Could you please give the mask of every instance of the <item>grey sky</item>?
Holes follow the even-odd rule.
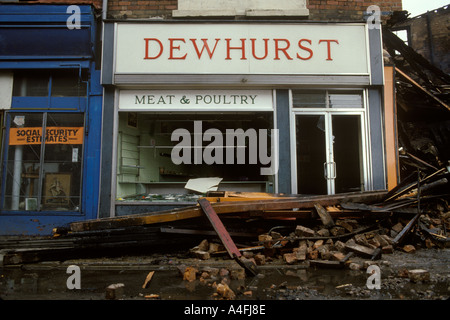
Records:
[[[402,2],[403,10],[407,10],[410,14],[411,13],[410,17],[413,17],[434,9],[436,9],[446,5],[450,5],[450,0],[402,0]]]

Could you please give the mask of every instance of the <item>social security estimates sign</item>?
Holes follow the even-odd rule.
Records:
[[[45,144],[83,144],[83,127],[47,127],[45,130]],[[43,127],[26,127],[24,128],[10,128],[9,135],[9,145],[24,145],[41,144],[44,138],[43,133]]]

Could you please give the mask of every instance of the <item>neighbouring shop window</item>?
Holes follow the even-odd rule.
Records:
[[[301,91],[293,91],[293,107],[298,108],[326,108],[326,91],[303,90]]]
[[[6,210],[49,211],[79,211],[81,202],[81,187],[84,131],[84,113],[57,113],[47,112],[45,113],[9,113],[7,117],[7,146],[4,158],[4,167],[2,193],[2,208]]]
[[[55,70],[51,71],[41,70],[16,71],[14,75],[13,96],[16,97],[45,97],[49,96],[56,97],[82,97],[86,96],[86,83],[85,79],[87,76],[85,71],[81,72],[77,69],[71,69],[67,70]]]
[[[345,109],[350,108],[355,109],[364,107],[363,100],[363,94],[361,90],[295,90],[293,93],[293,108],[308,108],[317,109],[324,108]]]
[[[188,179],[215,177],[222,178],[219,190],[271,192],[274,175],[261,175],[261,168],[271,165],[265,159],[261,162],[260,152],[266,152],[267,157],[271,156],[271,139],[273,124],[272,112],[209,113],[167,113],[119,112],[119,122],[117,148],[117,176],[116,197],[117,201],[195,201],[199,195],[184,188]],[[248,133],[256,133],[251,139],[246,136],[245,145],[241,146],[235,141],[234,146],[226,143],[226,133],[228,129],[235,132],[240,129]],[[173,139],[177,129],[189,134],[188,141],[182,140],[187,145],[179,154],[184,160],[179,163],[174,159],[172,152],[176,146],[180,147],[181,139]],[[260,151],[260,139],[266,142],[266,150]],[[222,144],[223,149],[211,148],[211,143]],[[242,152],[243,157],[239,159],[238,152]],[[214,137],[207,135],[214,131]],[[221,142],[215,139],[223,139]]]

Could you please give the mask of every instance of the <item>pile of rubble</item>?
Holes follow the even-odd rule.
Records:
[[[309,267],[362,269],[361,259],[372,261],[381,259],[383,254],[392,254],[396,249],[408,253],[413,253],[419,248],[449,247],[450,241],[446,231],[450,228],[450,214],[447,191],[448,185],[447,173],[444,168],[429,175],[420,175],[418,180],[403,183],[383,196],[383,201],[375,203],[365,202],[349,202],[347,198],[342,198],[336,203],[328,203],[319,198],[310,198],[302,209],[310,209],[308,219],[294,218],[295,225],[287,224],[274,227],[247,243],[247,247],[241,245],[242,258],[257,266],[273,263],[281,263],[289,266],[298,265]],[[227,252],[216,243],[205,240],[199,245],[189,251],[194,257],[205,260]],[[442,185],[445,189],[438,189],[432,193],[426,192]],[[222,228],[217,229],[219,234],[227,231]],[[228,251],[231,258],[237,258],[232,252]],[[276,222],[281,224],[282,219]],[[228,245],[222,240],[223,245]]]
[[[41,248],[31,248],[27,251],[10,250],[4,254],[4,264],[17,264],[52,259],[57,260],[101,252],[104,256],[112,248],[114,253],[129,252],[133,247],[140,251],[148,247],[179,251],[182,247],[187,248],[203,238],[207,238],[211,247],[191,251],[200,259],[226,254],[253,275],[258,274],[252,266],[280,259],[286,264],[302,264],[337,268],[351,265],[351,255],[373,260],[379,259],[382,254],[388,254],[397,249],[412,252],[418,245],[426,248],[447,246],[450,241],[446,231],[450,228],[449,197],[450,189],[448,169],[444,167],[428,174],[419,171],[406,178],[396,187],[388,192],[384,190],[318,196],[290,195],[244,192],[224,192],[208,194],[200,199],[197,205],[157,212],[73,222],[69,226],[55,229],[55,237],[45,241],[46,251]],[[219,244],[225,247],[219,250]],[[213,240],[219,240],[217,245]]]
[[[438,241],[447,239],[442,233],[450,227],[450,212],[443,212],[437,211],[421,215],[415,228],[409,229],[411,221],[401,216],[394,221],[392,217],[386,219],[374,221],[372,225],[365,225],[356,219],[337,219],[327,226],[321,223],[317,223],[313,226],[297,225],[293,231],[285,234],[276,230],[272,230],[258,236],[258,240],[255,246],[240,249],[244,257],[258,266],[275,261],[284,263],[288,265],[301,264],[308,266],[337,268],[346,267],[354,269],[358,267],[352,261],[351,257],[358,257],[373,260],[379,260],[383,254],[391,254],[396,250],[401,250],[408,253],[414,253],[418,247],[424,248],[443,247],[448,246],[449,241]],[[191,256],[199,259],[206,260],[227,253],[222,245],[216,242],[210,242],[205,239],[197,246],[193,247],[190,251]],[[410,233],[400,241],[400,236],[405,229]]]

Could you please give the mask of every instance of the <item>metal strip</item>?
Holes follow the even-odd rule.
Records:
[[[240,257],[241,254],[233,241],[230,236],[222,222],[212,207],[209,201],[205,199],[201,199],[198,201],[203,211],[208,218],[225,247],[231,258]]]
[[[199,84],[210,87],[220,85],[259,86],[263,85],[273,87],[275,85],[287,85],[291,87],[319,85],[360,86],[366,86],[370,84],[370,76],[365,74],[354,74],[322,75],[306,74],[288,75],[243,74],[239,75],[223,74],[219,75],[205,74],[116,74],[114,76],[114,84],[119,85],[165,85],[178,86],[182,85],[186,86]]]
[[[225,247],[230,256],[241,266],[245,269],[246,273],[253,276],[257,275],[256,265],[253,262],[244,260],[239,250],[236,246],[217,214],[212,207],[209,201],[203,198],[198,201],[203,211],[208,218]]]

